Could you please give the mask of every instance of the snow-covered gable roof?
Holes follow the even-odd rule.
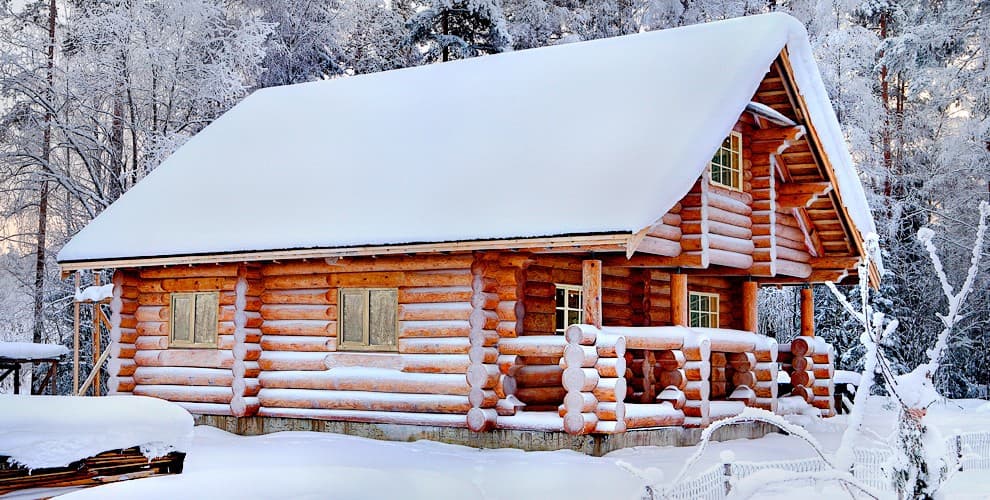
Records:
[[[784,14],[770,14],[608,39],[543,48],[361,76],[258,90],[200,132],[75,236],[57,256],[61,262],[220,253],[604,233],[633,233],[653,223],[688,191],[747,105],[773,61],[786,46],[799,88],[838,177],[838,191],[860,232],[874,231],[872,218],[800,22]]]

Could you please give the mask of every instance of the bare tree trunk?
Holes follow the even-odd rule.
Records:
[[[44,322],[43,312],[46,253],[47,219],[49,187],[47,179],[41,181],[39,196],[39,202],[35,274],[34,295],[34,311],[33,342],[39,343],[43,342]],[[53,100],[55,34],[57,14],[56,0],[49,0],[49,23],[48,27],[49,41],[47,49],[47,87],[46,91],[49,101]],[[45,115],[45,127],[41,155],[43,164],[42,170],[49,169],[53,117],[51,111],[52,107],[49,102]]]

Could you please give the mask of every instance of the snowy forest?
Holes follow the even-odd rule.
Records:
[[[883,339],[883,349],[896,372],[907,373],[923,362],[944,325],[937,315],[947,302],[918,230],[931,227],[947,276],[960,283],[969,269],[980,204],[990,194],[990,2],[983,0],[353,0],[0,0],[0,321],[0,339],[70,344],[72,335],[72,283],[61,279],[53,256],[72,235],[152,170],[181,144],[257,88],[354,75],[693,24],[772,11],[784,11],[805,22],[820,68],[877,219],[884,271],[882,288],[871,296],[875,309],[899,320],[901,326]],[[990,328],[990,275],[984,258],[959,322],[954,324],[937,380],[946,397],[987,397],[990,377],[986,331]],[[817,289],[819,332],[840,351],[839,368],[862,370],[864,355],[857,322],[845,312],[827,288]],[[800,322],[796,287],[763,289],[761,329],[783,342],[793,337]],[[436,141],[430,131],[409,122],[408,132]]]

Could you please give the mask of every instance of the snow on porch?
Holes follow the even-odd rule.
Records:
[[[76,235],[59,253],[59,262],[174,255],[450,241],[637,231],[653,223],[688,191],[754,94],[772,61],[786,47],[811,120],[836,171],[839,191],[860,232],[874,231],[867,204],[800,22],[784,14],[770,14],[628,36],[535,49],[368,75],[259,90],[207,127]],[[565,204],[556,195],[562,178],[577,179],[594,188],[592,197],[575,196]]]

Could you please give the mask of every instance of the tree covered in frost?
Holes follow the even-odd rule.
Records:
[[[428,63],[473,57],[479,55],[503,52],[512,49],[512,41],[508,26],[499,0],[430,0],[424,3],[423,9],[416,12],[408,22],[408,42],[420,49],[422,61]]]

